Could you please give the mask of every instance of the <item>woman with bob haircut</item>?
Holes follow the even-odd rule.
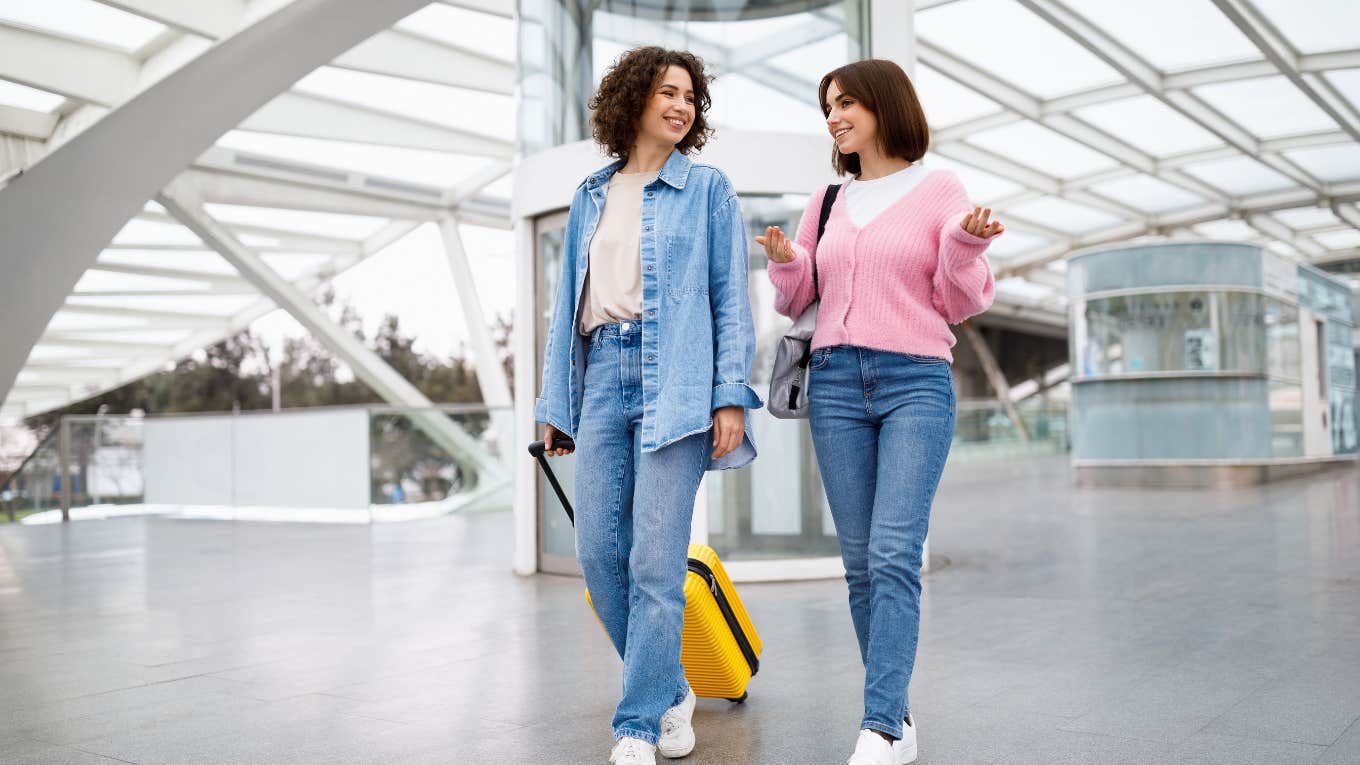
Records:
[[[745,410],[764,405],[749,384],[755,342],[748,290],[748,253],[744,223],[734,187],[719,169],[692,162],[686,155],[703,147],[711,132],[704,116],[711,102],[703,62],[688,52],[643,47],[626,52],[607,72],[591,102],[593,137],[616,162],[588,176],[575,190],[566,227],[562,265],[544,358],[542,393],[535,406],[535,420],[546,424],[544,439],[549,455],[569,453],[553,443],[563,436],[574,438],[576,453],[576,549],[596,613],[623,661],[622,697],[613,719],[612,763],[653,763],[655,750],[672,759],[690,754],[696,742],[690,719],[696,702],[680,663],[687,553],[695,498],[704,471],[743,467],[756,457]]]
[[[832,163],[839,174],[852,176],[835,198],[819,243],[816,231],[826,189],[811,195],[794,241],[772,226],[757,241],[765,247],[779,313],[795,318],[820,298],[809,366],[809,416],[818,462],[836,527],[848,584],[850,611],[865,669],[864,718],[850,765],[896,765],[917,759],[917,731],[909,712],[907,692],[915,660],[919,628],[922,554],[933,500],[952,440],[956,406],[950,366],[955,338],[949,327],[989,308],[995,288],[985,249],[1004,228],[987,210],[972,207],[958,178],[948,171],[930,171],[920,164],[930,142],[927,122],[910,80],[897,64],[884,60],[863,60],[839,68],[822,77],[818,96],[834,143]]]

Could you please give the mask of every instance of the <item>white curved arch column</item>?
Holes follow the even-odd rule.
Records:
[[[296,0],[242,29],[143,91],[0,187],[0,275],[0,304],[4,310],[5,332],[0,333],[0,401],[7,396],[24,361],[52,317],[77,281],[124,223],[217,139],[305,75],[429,2],[425,0],[392,0],[380,4],[358,0]],[[38,226],[33,223],[56,218],[61,225]]]

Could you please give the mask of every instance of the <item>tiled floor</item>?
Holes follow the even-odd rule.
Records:
[[[619,665],[582,600],[580,581],[548,576],[517,578],[508,572],[510,517],[503,513],[368,527],[124,519],[42,527],[0,527],[0,763],[604,763]],[[927,577],[920,658],[912,692],[924,763],[1358,763],[1360,752],[1360,470],[1226,492],[1076,490],[1061,460],[968,464],[951,467],[937,502],[931,544],[951,564]],[[700,748],[684,763],[842,763],[856,735],[862,678],[840,581],[741,587],[767,647],[745,706],[703,699],[695,716]]]

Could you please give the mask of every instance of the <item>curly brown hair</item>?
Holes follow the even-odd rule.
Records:
[[[687,70],[693,83],[695,102],[695,117],[689,131],[676,146],[683,155],[702,148],[712,133],[705,116],[712,103],[708,87],[712,77],[705,74],[703,61],[690,52],[670,50],[655,46],[646,46],[627,51],[610,67],[588,105],[593,112],[591,119],[592,134],[595,140],[610,155],[626,161],[637,139],[640,120],[653,93],[669,66],[677,66]]]

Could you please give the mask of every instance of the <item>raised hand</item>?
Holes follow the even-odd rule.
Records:
[[[766,228],[766,234],[755,238],[756,242],[764,247],[768,259],[773,262],[784,263],[794,260],[795,254],[790,243],[778,226],[771,226]]]
[[[961,226],[965,231],[975,236],[989,239],[1003,232],[1005,226],[998,220],[988,221],[991,213],[991,208],[975,207],[962,221]]]

